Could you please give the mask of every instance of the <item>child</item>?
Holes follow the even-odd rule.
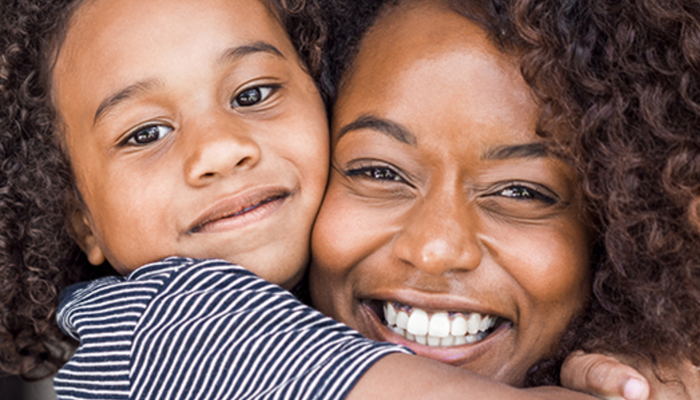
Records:
[[[53,380],[59,398],[304,398],[343,398],[367,367],[384,355],[406,350],[370,341],[299,303],[287,292],[226,261],[198,261],[172,256],[221,259],[245,265],[260,277],[288,288],[298,282],[308,259],[309,232],[325,188],[328,142],[323,104],[312,81],[300,65],[283,29],[263,3],[246,1],[217,1],[211,2],[125,0],[79,4],[69,17],[68,27],[50,72],[53,99],[63,126],[59,137],[70,161],[77,185],[74,237],[94,266],[106,261],[127,278],[107,278],[68,289],[57,316],[64,331],[82,342],[77,352]]]
[[[323,104],[311,79],[304,70],[273,9],[263,2],[244,0],[198,2],[185,0],[107,0],[91,2],[36,4],[40,16],[55,21],[39,33],[50,38],[34,48],[34,64],[15,63],[21,71],[2,71],[14,100],[2,122],[9,127],[2,146],[19,143],[18,135],[35,136],[36,146],[54,159],[21,161],[49,176],[45,162],[59,168],[57,202],[51,211],[70,222],[70,233],[95,266],[106,260],[126,278],[111,277],[75,286],[64,293],[58,318],[63,329],[82,342],[76,354],[54,379],[59,398],[343,398],[392,397],[461,396],[466,388],[479,397],[494,393],[499,398],[532,398],[537,392],[525,393],[428,360],[395,353],[408,353],[403,347],[373,342],[296,301],[288,292],[252,274],[289,288],[298,282],[307,262],[309,231],[325,188],[328,142]],[[19,183],[16,178],[6,162],[7,188]],[[35,112],[28,118],[16,115],[18,103]],[[28,84],[12,86],[22,71]],[[561,393],[546,391],[541,395],[561,397]],[[9,45],[5,56],[16,57]],[[21,30],[9,28],[11,38]],[[43,193],[36,202],[49,201]],[[369,367],[371,372],[355,385]],[[229,263],[246,265],[248,270]]]

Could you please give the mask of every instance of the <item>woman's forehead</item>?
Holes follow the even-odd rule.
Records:
[[[502,137],[515,135],[524,137],[515,141],[536,140],[535,129],[539,115],[539,108],[529,87],[524,81],[514,60],[500,52],[491,42],[484,31],[468,19],[448,9],[436,6],[432,3],[422,3],[382,18],[361,45],[352,70],[340,90],[333,121],[334,132],[366,115],[389,119],[416,132],[429,132],[440,125],[441,137],[447,137],[452,130],[458,139],[473,131],[490,130]]]

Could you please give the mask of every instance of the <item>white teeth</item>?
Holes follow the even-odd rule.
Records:
[[[396,333],[402,336],[406,335],[405,334],[405,330],[396,326],[393,326],[391,329]]]
[[[433,315],[430,319],[429,330],[428,332],[430,336],[441,338],[447,337],[450,333],[450,321],[448,316],[446,312],[440,312]]]
[[[423,336],[428,333],[429,323],[429,318],[426,312],[420,309],[414,309],[409,318],[407,327],[407,331],[417,336]]]
[[[481,322],[479,328],[480,331],[486,331],[490,327],[490,323],[491,317],[487,316],[483,316],[481,320]]]
[[[409,340],[425,345],[437,347],[457,346],[479,342],[489,335],[489,330],[496,325],[498,318],[494,316],[484,315],[477,313],[448,313],[444,311],[434,313],[430,313],[418,308],[401,305],[394,306],[391,302],[384,302],[384,316],[388,327],[397,334]]]
[[[455,340],[455,337],[450,335],[441,339],[441,346],[443,346],[445,347],[453,345]]]
[[[468,331],[470,335],[474,335],[478,333],[481,322],[481,318],[480,314],[476,313],[472,313],[468,321],[467,322],[468,327]]]
[[[408,322],[409,318],[407,313],[404,311],[400,311],[397,315],[396,320],[396,324],[399,328],[406,329],[407,327]]]
[[[441,337],[429,336],[428,337],[427,341],[429,346],[440,346],[441,342]]]
[[[394,307],[390,302],[386,302],[384,307],[384,311],[386,320],[390,326],[396,324],[397,313]]]
[[[472,334],[468,335],[465,338],[467,344],[475,343],[475,342],[479,341],[479,339],[477,335],[470,335]]]
[[[466,319],[462,315],[458,315],[453,319],[450,333],[455,336],[462,336],[466,334],[468,328]]]

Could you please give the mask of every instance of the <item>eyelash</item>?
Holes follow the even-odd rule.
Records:
[[[522,183],[513,182],[508,184],[509,185],[490,194],[486,195],[486,197],[497,196],[501,196],[513,199],[517,201],[539,201],[549,205],[553,205],[558,203],[559,199],[554,195],[551,196],[543,193],[539,190]]]
[[[373,180],[382,181],[400,182],[407,183],[394,169],[386,166],[361,166],[363,167],[353,168],[344,172],[344,175],[350,177],[362,177]]]
[[[127,138],[119,145],[122,146],[130,145],[137,146],[142,146],[150,144],[161,139],[173,131],[173,128],[166,125],[156,124],[152,124],[137,128],[137,130],[127,136]],[[248,88],[242,91],[231,100],[231,108],[246,107],[251,107],[265,101],[280,88],[280,85],[261,85]],[[159,130],[155,138],[151,137],[142,142],[138,142],[138,135],[152,133],[154,128],[166,128],[168,131],[164,133]],[[239,104],[243,99],[240,97],[247,94],[253,94],[259,96],[257,99],[253,99],[249,104]]]
[[[554,205],[560,202],[556,195],[543,194],[543,190],[536,189],[526,184],[517,182],[511,182],[506,186],[484,197],[491,197],[500,196],[520,201],[537,201],[545,203],[547,205]],[[385,181],[407,183],[405,179],[397,172],[393,168],[386,166],[375,166],[369,165],[350,169],[344,172],[344,175],[348,177],[361,177],[372,180],[379,181]]]
[[[137,128],[133,133],[129,134],[126,138],[120,145],[121,146],[131,145],[134,146],[144,146],[162,139],[164,137],[172,132],[175,129],[167,125],[159,124],[152,124]],[[154,139],[148,139],[143,142],[138,142],[137,139],[139,135],[144,134],[153,133],[153,128],[164,128],[168,130],[165,134],[161,131],[156,132],[158,136]]]
[[[263,85],[246,88],[239,93],[234,96],[230,103],[232,108],[237,108],[241,107],[244,108],[248,107],[252,107],[260,103],[264,102],[282,86],[278,85],[271,85]],[[252,92],[256,93],[259,97],[259,98],[252,100],[250,104],[241,104],[242,98],[240,97],[246,94],[251,94]]]

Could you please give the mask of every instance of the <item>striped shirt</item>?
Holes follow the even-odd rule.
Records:
[[[198,260],[173,257],[137,269],[127,277],[111,277],[72,286],[64,292],[57,318],[62,330],[80,342],[77,352],[53,379],[58,399],[343,399],[366,370],[381,357],[390,353],[411,351],[402,347],[373,341],[301,303],[287,291],[258,277],[241,267],[219,260]]]

